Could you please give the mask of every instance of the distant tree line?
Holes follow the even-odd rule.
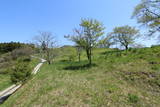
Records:
[[[28,46],[29,47],[34,48],[34,45],[32,44],[28,44],[17,42],[11,42],[7,43],[0,43],[0,53],[5,53],[10,52],[16,49],[17,49]]]

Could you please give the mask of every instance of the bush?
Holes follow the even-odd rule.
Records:
[[[77,56],[72,55],[68,55],[68,60],[70,61],[74,61],[76,57]]]
[[[12,51],[11,55],[13,60],[14,58],[14,60],[17,59],[19,57],[24,56],[28,56],[32,54],[33,53],[33,49],[29,47],[25,47],[25,48],[16,49],[13,51]]]
[[[24,83],[31,75],[31,70],[28,63],[20,62],[22,63],[18,63],[13,69],[13,73],[11,75],[11,81],[14,83],[20,83],[18,82]]]

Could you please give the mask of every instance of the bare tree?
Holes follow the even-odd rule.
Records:
[[[56,42],[55,38],[52,34],[51,32],[39,32],[39,34],[33,39],[35,40],[37,45],[39,46],[43,53],[45,58],[46,58],[46,59],[49,65],[50,64],[51,64],[52,61],[55,56],[55,55],[53,51],[55,50],[53,50],[56,46]]]

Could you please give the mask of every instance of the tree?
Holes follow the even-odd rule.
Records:
[[[135,17],[137,19],[138,23],[139,23],[148,27],[149,29],[150,27],[149,34],[152,35],[157,32],[160,32],[160,0],[141,0],[141,3],[135,7],[135,9],[133,13],[133,17]]]
[[[97,44],[97,42],[100,36],[101,36],[105,33],[103,32],[105,28],[102,23],[99,22],[99,21],[92,19],[82,19],[80,26],[82,27],[84,33],[84,37],[82,38],[84,38],[82,42],[83,44],[83,46],[86,51],[87,57],[89,61],[89,65],[93,64],[92,63],[92,48],[96,46]]]
[[[39,35],[34,38],[36,42],[37,45],[39,45],[44,54],[45,57],[49,65],[50,63],[51,65],[51,62],[55,56],[55,54],[53,52],[53,48],[57,47],[56,46],[56,42],[55,38],[52,34],[51,32],[39,32]]]
[[[69,36],[70,40],[71,40],[77,44],[79,46],[84,48],[82,49],[85,49],[87,56],[87,57],[89,61],[89,65],[93,64],[92,63],[92,49],[97,45],[99,37],[103,35],[104,34],[103,29],[104,31],[105,27],[103,27],[103,24],[96,20],[92,19],[82,19],[80,25],[81,29],[79,30],[75,30],[76,34],[77,35],[73,35]]]
[[[107,36],[102,38],[99,42],[99,47],[104,48],[111,48],[109,47],[115,44],[115,43],[113,39],[113,36],[109,34]]]
[[[118,27],[114,28],[113,32],[111,34],[114,38],[115,42],[120,43],[120,45],[125,47],[126,50],[128,50],[129,46],[130,45],[134,43],[136,38],[138,37],[139,32],[140,31],[134,28],[135,27],[131,27],[127,25],[126,26]]]
[[[29,47],[33,49],[34,49],[34,45],[32,44],[27,44],[16,42],[11,42],[7,43],[0,43],[0,53],[3,53],[12,52],[13,50],[25,47]]]
[[[78,56],[78,60],[80,63],[81,59],[81,54],[83,49],[84,48],[79,45],[77,45],[76,48]]]
[[[75,44],[76,50],[78,55],[78,59],[80,63],[81,57],[81,53],[83,49],[83,40],[84,42],[83,38],[84,40],[83,35],[83,31],[80,29],[76,29],[76,27],[73,31],[74,34],[72,35],[63,36],[68,39],[69,39],[69,40],[74,42]]]

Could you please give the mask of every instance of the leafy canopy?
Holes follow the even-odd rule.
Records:
[[[146,26],[150,28],[149,33],[151,35],[157,32],[157,31],[160,32],[160,0],[141,0],[141,3],[135,7],[135,9],[133,13],[133,17],[135,17],[137,19],[138,23],[139,23]]]
[[[140,30],[138,30],[134,27],[133,27],[126,25],[127,26],[118,27],[114,28],[113,32],[111,34],[114,38],[115,42],[120,43],[123,47],[124,45],[127,50],[129,45],[134,43],[136,38],[138,37],[139,31]]]
[[[83,39],[84,37],[84,39],[83,43],[87,46],[90,46],[91,48],[95,46],[97,43],[97,41],[99,38],[101,36],[105,33],[103,32],[105,28],[102,23],[94,19],[82,19],[81,22],[80,26],[83,28],[84,35]]]

